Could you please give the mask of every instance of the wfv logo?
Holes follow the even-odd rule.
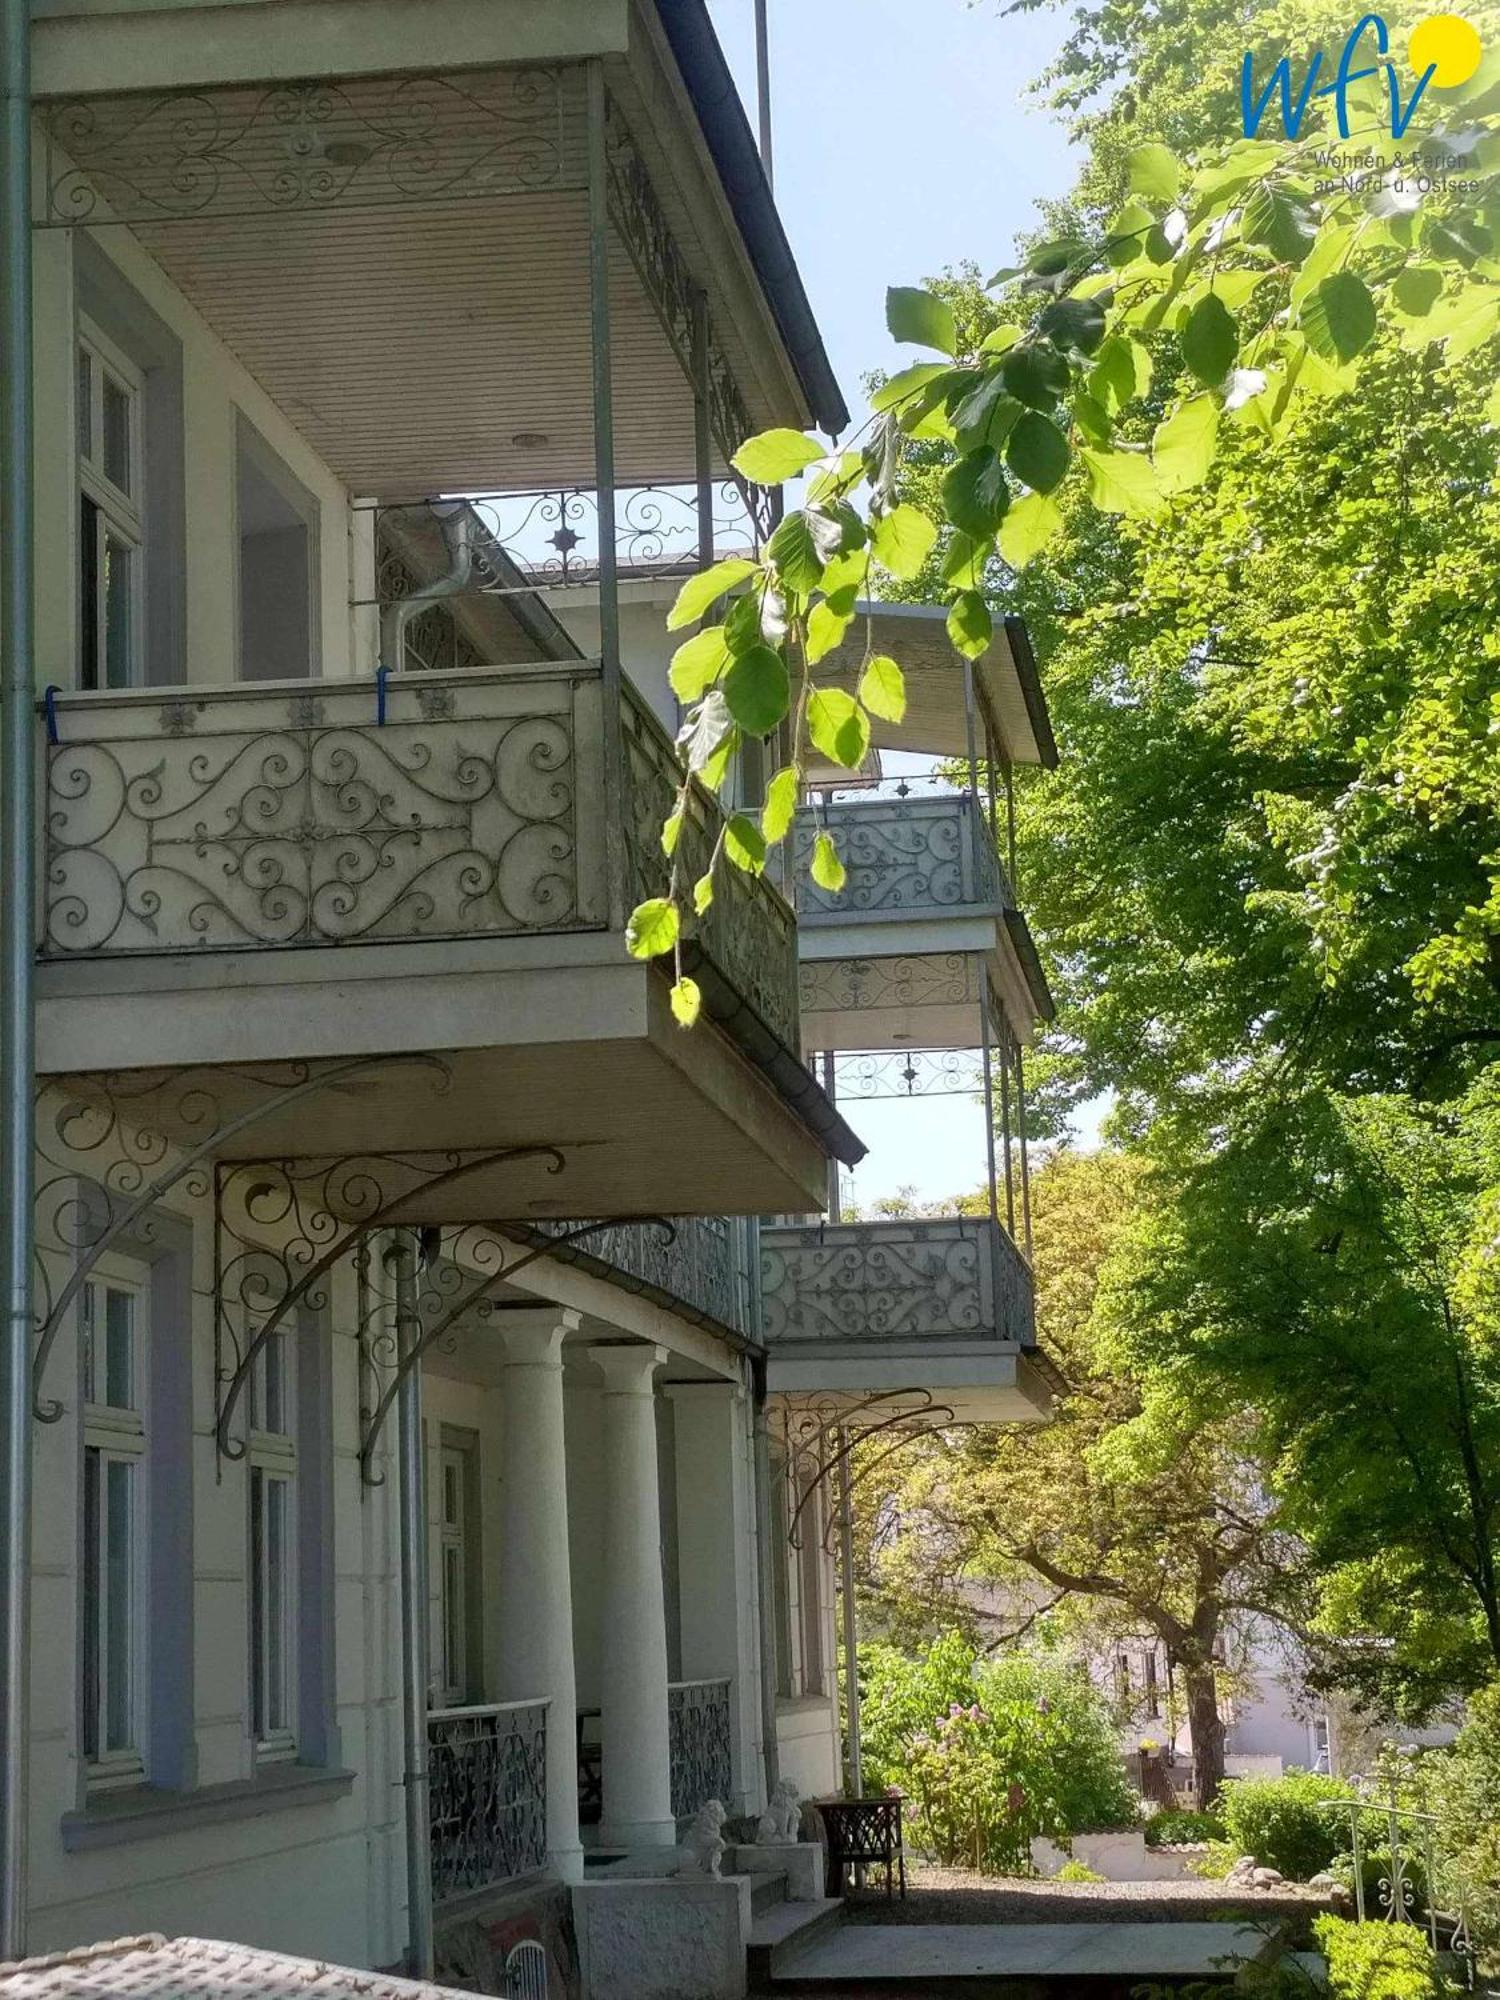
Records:
[[[1272,99],[1279,94],[1280,123],[1287,139],[1297,140],[1312,100],[1333,97],[1340,138],[1350,138],[1348,94],[1351,84],[1385,73],[1391,137],[1401,140],[1429,85],[1445,88],[1466,81],[1477,67],[1481,51],[1478,33],[1468,22],[1454,15],[1432,16],[1414,29],[1409,50],[1416,81],[1405,103],[1395,63],[1389,57],[1390,36],[1384,17],[1373,13],[1361,17],[1345,40],[1332,79],[1318,84],[1325,64],[1322,50],[1315,53],[1299,91],[1294,82],[1291,57],[1282,56],[1263,85],[1257,90],[1254,52],[1245,53],[1241,75],[1242,128],[1245,138],[1256,138]],[[1380,59],[1356,67],[1366,36],[1373,38],[1373,52]]]

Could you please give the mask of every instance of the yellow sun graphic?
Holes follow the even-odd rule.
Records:
[[[1479,68],[1482,52],[1480,36],[1471,23],[1456,14],[1444,13],[1431,16],[1418,23],[1410,36],[1409,57],[1413,70],[1419,77],[1432,68],[1432,84],[1438,88],[1452,88],[1467,82]]]

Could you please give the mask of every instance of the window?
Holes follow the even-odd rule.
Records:
[[[1146,1701],[1146,1712],[1149,1718],[1158,1718],[1161,1714],[1157,1659],[1154,1647],[1148,1647],[1144,1657],[1144,1670]]]
[[[444,1444],[440,1456],[440,1568],[439,1693],[443,1706],[461,1705],[468,1699],[470,1684],[471,1631],[470,1558],[470,1453],[462,1448]]]
[[[111,1279],[91,1279],[80,1294],[84,1419],[82,1592],[82,1746],[92,1785],[138,1781],[144,1770],[141,1722],[143,1679],[140,1641],[147,1425],[144,1404],[147,1327],[144,1289]]]
[[[143,681],[142,663],[145,539],[141,508],[144,462],[142,429],[143,379],[139,371],[88,322],[83,323],[77,354],[77,424],[80,495],[80,684],[89,689],[129,687]]]
[[[235,497],[238,552],[239,632],[239,676],[248,680],[302,678],[314,672],[314,537],[317,503],[251,425],[239,419]]]
[[[293,1351],[284,1331],[277,1330],[259,1351],[250,1374],[249,1496],[251,1701],[253,1734],[260,1762],[296,1757],[296,1638],[297,1448],[293,1410],[295,1391]]]
[[[799,1617],[801,1648],[801,1692],[808,1697],[825,1691],[822,1587],[823,1559],[823,1496],[810,1479],[802,1487],[800,1497],[802,1508],[800,1526],[801,1546],[799,1554]]]
[[[791,1698],[795,1693],[793,1674],[791,1613],[789,1578],[789,1537],[790,1531],[789,1474],[785,1458],[773,1453],[770,1463],[771,1563],[776,1673],[776,1693],[783,1698]]]

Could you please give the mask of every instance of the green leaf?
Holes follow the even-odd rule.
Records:
[[[766,842],[776,842],[785,838],[793,823],[798,801],[798,778],[795,768],[788,766],[778,771],[767,784],[762,813],[762,833]]]
[[[854,615],[855,590],[851,585],[815,605],[809,615],[806,638],[806,655],[809,666],[816,664],[838,647],[847,632]]]
[[[699,986],[690,978],[684,977],[674,982],[670,992],[670,1006],[674,1017],[682,1028],[691,1028],[697,1023],[701,1009],[701,992]]]
[[[1128,203],[1109,225],[1106,251],[1110,264],[1116,270],[1125,268],[1144,255],[1146,237],[1155,224],[1155,219],[1149,210],[1137,203]]]
[[[897,724],[903,721],[906,710],[906,693],[904,676],[896,661],[885,655],[876,655],[867,660],[860,678],[858,693],[860,701],[870,713]]]
[[[728,558],[688,579],[682,586],[666,620],[667,630],[677,630],[700,619],[719,598],[757,571],[759,564],[747,558]]]
[[[695,912],[699,917],[705,914],[714,901],[714,886],[712,872],[709,871],[700,876],[694,884],[692,893]]]
[[[1241,217],[1241,232],[1245,241],[1265,246],[1279,262],[1299,265],[1309,253],[1317,233],[1317,217],[1308,204],[1270,186],[1263,184],[1254,189],[1247,198]]]
[[[1141,453],[1084,448],[1079,455],[1088,472],[1091,499],[1102,512],[1149,517],[1161,512],[1162,495],[1159,478],[1150,460]]]
[[[977,659],[989,648],[993,634],[993,620],[988,604],[977,590],[966,590],[959,595],[950,608],[946,622],[948,635],[956,650],[970,659]]]
[[[723,624],[704,627],[675,651],[669,669],[669,682],[678,700],[685,704],[695,701],[717,680],[731,657]]]
[[[1194,376],[1208,387],[1217,387],[1229,373],[1238,351],[1238,335],[1234,318],[1216,295],[1210,292],[1192,308],[1180,333],[1180,342],[1183,360]]]
[[[833,555],[826,564],[821,588],[829,598],[837,598],[848,588],[856,595],[867,586],[870,557],[866,548]]]
[[[641,903],[633,911],[627,925],[626,936],[627,951],[635,958],[646,959],[670,952],[677,942],[680,927],[677,909],[669,898],[654,898]]]
[[[1007,389],[1021,403],[1046,412],[1055,407],[1058,397],[1067,391],[1072,378],[1068,361],[1050,344],[1028,344],[1013,349],[1003,357],[1002,368]]]
[[[1342,364],[1351,360],[1365,348],[1375,336],[1378,322],[1374,301],[1364,281],[1355,273],[1345,270],[1324,278],[1303,303],[1299,323],[1312,351],[1324,359]]]
[[[690,771],[700,774],[704,773],[711,759],[736,729],[722,689],[715,685],[687,715],[677,737],[678,746]]]
[[[1001,354],[1007,351],[1022,339],[1022,329],[1007,322],[995,328],[980,342],[979,353]]]
[[[821,687],[813,690],[808,699],[806,715],[809,737],[817,749],[830,761],[847,769],[858,769],[868,752],[870,736],[868,719],[859,703],[845,691],[836,687]]]
[[[1001,556],[1015,570],[1023,569],[1064,527],[1064,516],[1056,502],[1041,492],[1031,492],[1021,497],[1009,510],[999,532],[998,543]]]
[[[896,578],[909,581],[916,577],[929,557],[937,537],[937,528],[927,515],[910,503],[902,502],[871,523],[871,543],[877,561]]]
[[[782,656],[772,648],[761,645],[750,649],[734,658],[723,682],[723,693],[730,713],[743,730],[752,736],[764,736],[779,724],[788,712],[790,691],[788,671]]]
[[[1169,204],[1176,199],[1180,183],[1180,170],[1176,159],[1168,147],[1158,142],[1151,142],[1137,148],[1129,154],[1127,165],[1129,189],[1132,193]]]
[[[1093,298],[1068,297],[1058,300],[1044,311],[1039,322],[1039,331],[1058,348],[1090,355],[1097,351],[1104,338],[1106,326],[1105,309]]]
[[[956,529],[950,536],[941,562],[941,574],[944,581],[963,589],[980,589],[983,585],[985,568],[994,543],[991,535],[977,538]]]
[[[1028,257],[1027,268],[1035,276],[1058,276],[1074,262],[1086,259],[1088,255],[1086,247],[1076,239],[1065,238],[1046,241],[1031,251]]]
[[[807,434],[787,428],[773,428],[748,439],[732,457],[731,463],[747,480],[759,485],[775,485],[795,476],[826,455],[826,447]]]
[[[758,875],[763,872],[767,854],[766,843],[760,828],[746,814],[735,814],[728,819],[725,826],[724,851],[732,864],[747,873]]]
[[[953,372],[948,362],[920,362],[891,376],[870,395],[870,408],[878,413],[899,407]]]
[[[1481,259],[1489,256],[1494,246],[1492,232],[1476,221],[1459,216],[1449,216],[1442,219],[1428,218],[1422,229],[1422,247],[1427,254],[1444,262],[1457,262],[1466,267],[1471,267]]]
[[[1443,273],[1433,265],[1409,264],[1402,269],[1390,290],[1394,308],[1401,315],[1410,319],[1425,318],[1442,292],[1444,281]]]
[[[826,559],[837,549],[840,538],[839,524],[812,509],[803,508],[789,511],[773,534],[766,548],[767,557],[775,567],[779,579],[788,590],[803,596],[809,595],[822,581]]]
[[[1007,441],[1007,462],[1012,472],[1034,491],[1049,492],[1059,484],[1067,472],[1071,454],[1066,438],[1050,419],[1038,412],[1028,411],[1022,415]]]
[[[961,530],[980,540],[992,537],[1003,518],[1009,495],[1002,465],[998,454],[991,446],[984,446],[960,458],[944,476],[940,488],[945,510],[950,521]]]
[[[1109,414],[1116,414],[1137,397],[1146,393],[1151,381],[1151,362],[1149,352],[1143,344],[1125,335],[1114,335],[1103,344],[1088,378],[1088,391]]]
[[[1153,460],[1164,493],[1177,493],[1200,485],[1207,476],[1213,461],[1219,421],[1219,406],[1213,395],[1201,394],[1184,403],[1158,427],[1153,442]]]
[[[1106,446],[1112,444],[1114,433],[1113,423],[1105,407],[1085,390],[1074,393],[1070,406],[1074,423],[1080,432],[1092,442]]]
[[[816,834],[810,865],[811,878],[819,887],[831,893],[840,893],[844,887],[847,875],[832,836],[824,829]]]
[[[935,348],[951,356],[957,352],[957,332],[952,308],[946,301],[925,290],[915,288],[893,287],[886,290],[887,327],[894,339]]]
[[[685,822],[685,812],[683,806],[678,805],[664,822],[661,832],[660,839],[663,854],[669,859],[675,854]]]

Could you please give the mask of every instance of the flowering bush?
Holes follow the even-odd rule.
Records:
[[[1024,1656],[982,1661],[960,1634],[949,1633],[918,1662],[883,1644],[861,1648],[860,1667],[867,1790],[896,1785],[906,1797],[912,1837],[941,1861],[994,1873],[1029,1871],[1031,1838],[1040,1834],[1065,1841],[1072,1833],[1134,1826],[1137,1804],[1125,1778],[1107,1704],[1080,1670]]]

